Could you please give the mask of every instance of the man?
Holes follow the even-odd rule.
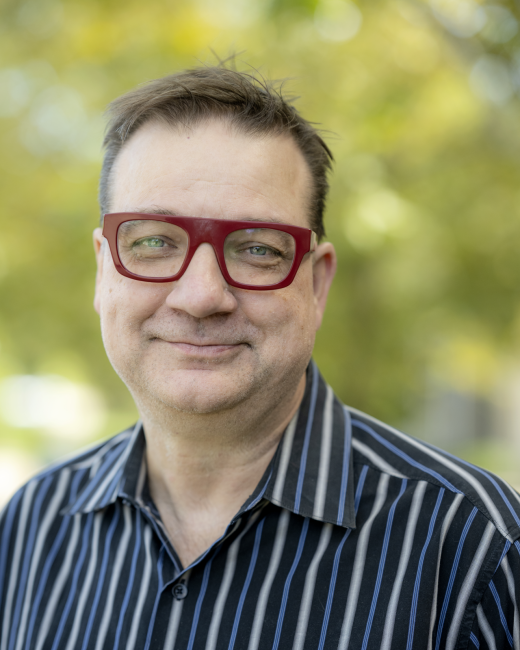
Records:
[[[134,397],[142,420],[133,428],[39,475],[17,493],[2,515],[0,544],[1,606],[0,650],[151,648],[185,649],[508,648],[520,649],[520,497],[501,480],[340,404],[310,358],[336,264],[332,244],[319,242],[331,154],[315,130],[272,89],[247,75],[222,68],[204,68],[157,80],[112,103],[101,183],[102,227],[93,233],[98,265],[95,300],[108,357]]]

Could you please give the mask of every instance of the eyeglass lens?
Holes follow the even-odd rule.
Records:
[[[255,286],[269,286],[283,281],[289,273],[295,256],[296,246],[294,238],[289,233],[269,228],[253,228],[233,231],[226,237],[224,245],[224,257],[227,270],[231,278],[238,283]],[[117,243],[120,259],[124,267],[130,272],[143,277],[158,278],[172,277],[178,273],[187,255],[189,244],[188,233],[178,226],[167,222],[151,220],[136,220],[124,222],[118,229]]]

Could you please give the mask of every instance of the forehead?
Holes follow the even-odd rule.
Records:
[[[312,181],[307,163],[294,141],[286,135],[257,136],[241,133],[224,122],[207,122],[191,128],[175,129],[163,123],[151,122],[140,127],[123,147],[115,162],[112,175],[110,208],[112,212],[167,210],[186,216],[232,219],[248,218],[273,220],[308,227],[309,199]]]

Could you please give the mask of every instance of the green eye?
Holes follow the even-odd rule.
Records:
[[[253,255],[264,256],[267,254],[268,250],[266,247],[260,246],[254,246],[249,249]]]
[[[156,248],[163,247],[165,242],[161,239],[157,237],[152,237],[150,238],[143,239],[141,240],[136,242],[136,245],[146,246],[152,248]]]

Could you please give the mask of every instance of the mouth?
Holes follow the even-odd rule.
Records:
[[[172,349],[186,357],[197,358],[203,358],[207,359],[223,357],[237,352],[241,349],[251,347],[246,343],[225,343],[213,342],[205,344],[182,341],[170,341],[158,338],[155,338],[151,341],[160,341],[166,344]]]

